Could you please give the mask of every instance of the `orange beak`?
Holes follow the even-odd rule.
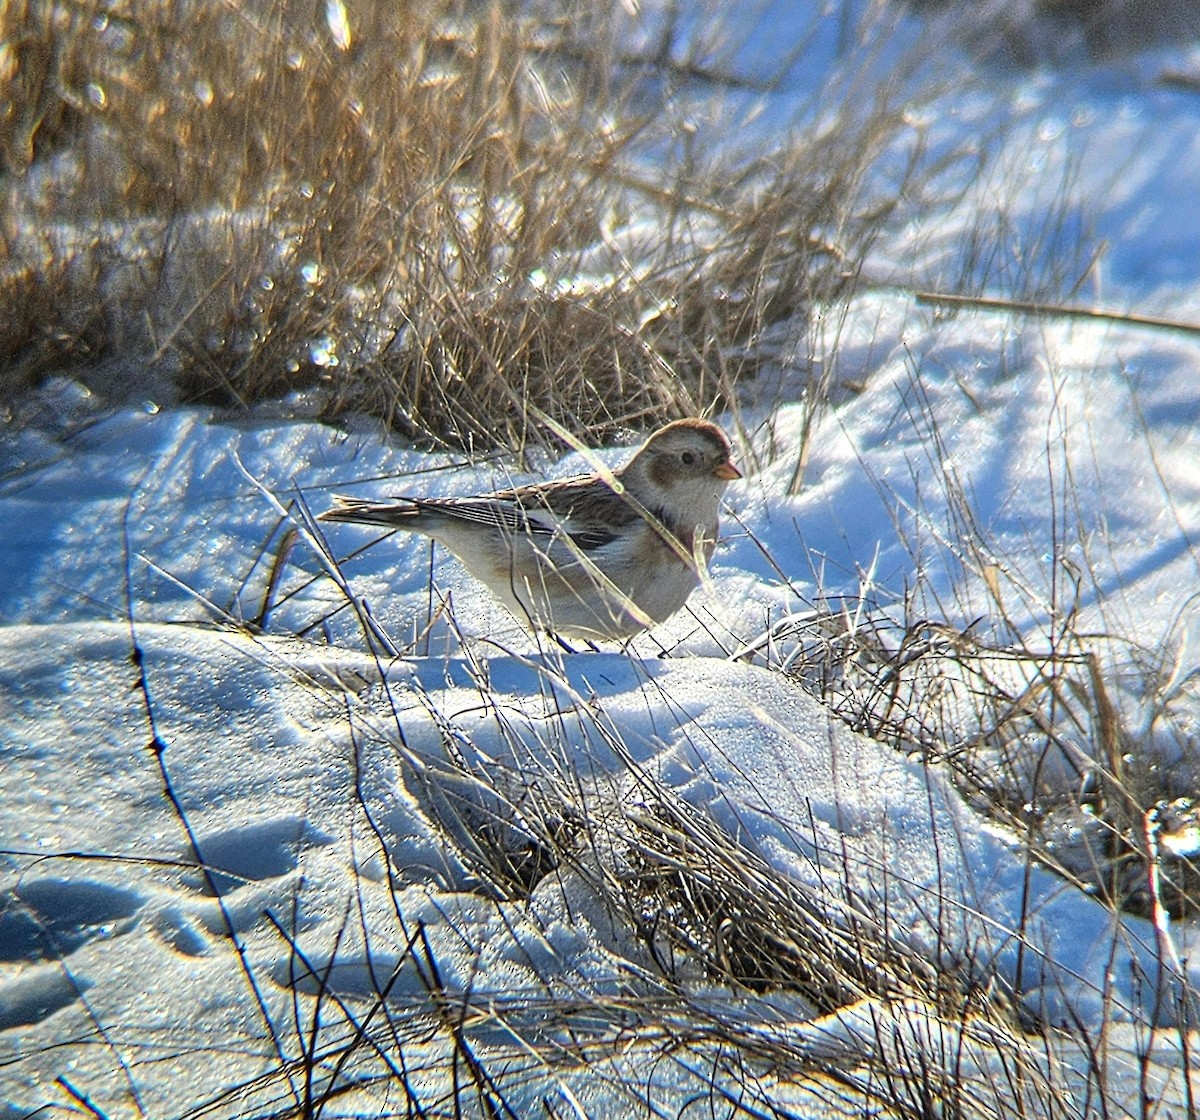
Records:
[[[730,481],[742,478],[742,474],[734,464],[729,460],[727,460],[714,469],[714,473],[716,478],[727,481]]]

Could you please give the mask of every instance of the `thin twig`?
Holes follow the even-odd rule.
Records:
[[[913,294],[920,305],[960,307],[1023,313],[1048,317],[1087,319],[1117,324],[1177,331],[1183,333],[1200,335],[1200,324],[1135,313],[998,297],[976,296],[918,290]]]

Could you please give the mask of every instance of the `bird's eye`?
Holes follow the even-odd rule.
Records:
[[[697,458],[696,454],[690,450],[686,450],[681,453],[681,460],[684,465],[689,466],[695,465]]]

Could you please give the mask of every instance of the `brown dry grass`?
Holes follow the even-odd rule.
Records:
[[[709,155],[703,119],[743,84],[669,39],[640,54],[626,46],[631,20],[622,4],[578,5],[553,22],[519,14],[500,1],[350,5],[347,42],[324,6],[265,0],[250,5],[20,1],[0,15],[0,173],[7,215],[0,230],[9,263],[0,272],[0,392],[4,398],[64,371],[110,397],[148,394],[235,407],[302,389],[325,418],[365,409],[422,444],[520,447],[536,436],[527,401],[586,439],[732,403],[765,359],[754,343],[773,323],[803,322],[811,307],[841,291],[887,208],[862,203],[863,174],[904,119],[890,107],[848,97],[833,127],[755,157]],[[705,52],[721,31],[715,15],[711,35],[693,40]],[[626,233],[639,228],[635,255]]]

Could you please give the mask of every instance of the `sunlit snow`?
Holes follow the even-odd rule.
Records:
[[[656,1051],[651,1033],[664,988],[652,941],[608,905],[597,883],[626,876],[637,857],[631,828],[694,827],[736,851],[747,882],[789,892],[834,926],[867,917],[889,928],[897,950],[962,981],[1007,992],[1022,1020],[1092,1036],[1109,1023],[1113,1098],[1135,1102],[1144,1088],[1183,1100],[1186,981],[1198,985],[1195,924],[1119,919],[1078,888],[1024,858],[1019,839],[986,822],[958,796],[945,770],[853,733],[790,678],[740,654],[821,598],[867,594],[890,610],[911,591],[917,613],[965,628],[996,605],[986,566],[1003,569],[1006,614],[1027,633],[1050,636],[1067,608],[1080,629],[1118,633],[1145,650],[1181,649],[1177,695],[1186,696],[1200,629],[1200,343],[1197,336],[1102,323],[1023,320],[981,311],[947,317],[884,285],[853,301],[837,347],[837,374],[867,385],[820,419],[809,461],[797,471],[804,405],[778,402],[742,413],[744,481],[733,484],[711,578],[682,613],[622,651],[570,654],[541,646],[427,540],[394,537],[360,553],[372,532],[342,525],[325,532],[344,574],[402,655],[372,657],[295,502],[320,512],[331,494],[467,493],[531,478],[505,459],[478,463],[401,448],[366,421],[348,431],[150,407],[105,414],[65,378],[38,397],[43,413],[5,431],[0,446],[0,781],[0,1120],[68,1107],[76,1090],[109,1115],[264,1115],[304,1097],[298,1058],[310,1037],[336,1049],[381,992],[406,1033],[387,1042],[406,1064],[364,1046],[340,1073],[358,1085],[324,1115],[404,1113],[404,1099],[446,1100],[461,1039],[447,1024],[451,1004],[477,1060],[516,1115],[638,1116],[637,1089],[670,1116],[731,1075],[714,1057]],[[1032,178],[1009,202],[1016,220],[1034,223],[1046,189],[1033,175],[1083,149],[1073,188],[1112,243],[1101,301],[1200,322],[1200,161],[1193,96],[1014,78],[1043,119],[1010,142]],[[724,986],[683,961],[678,975],[698,1022],[718,1012],[732,1031],[781,1035],[806,1056],[851,1060],[864,1034],[907,1053],[943,1028],[871,1001],[824,1013],[797,995]],[[876,248],[872,269],[908,270],[953,253],[977,196]],[[1115,701],[1184,788],[1197,782],[1196,733],[1167,736],[1135,686],[1113,682]],[[550,819],[590,836],[595,864],[529,870]],[[510,852],[521,889],[499,898],[480,880],[473,844]],[[962,1076],[992,1069],[1010,1043],[971,1036]],[[784,1108],[816,1115],[821,1102],[781,1074],[768,1094]],[[546,1050],[622,1038],[591,1061],[546,1065]],[[992,557],[964,551],[963,494]],[[298,528],[273,596],[267,594],[272,561],[288,528]],[[555,476],[588,468],[583,455],[544,465]],[[269,597],[268,633],[255,637],[233,624],[259,620]],[[1078,596],[1051,594],[1085,567]],[[1149,1032],[1158,1040],[1143,1068],[1134,1054]],[[1086,1054],[1062,1044],[1066,1069]],[[629,449],[595,452],[616,465]]]

